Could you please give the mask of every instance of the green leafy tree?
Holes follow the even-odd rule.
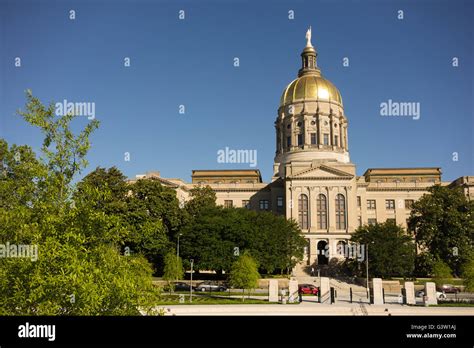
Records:
[[[257,262],[253,259],[249,253],[243,253],[233,264],[230,272],[229,281],[230,285],[235,288],[241,288],[243,291],[257,288],[258,280],[260,276],[258,272],[258,267]],[[242,296],[242,301],[244,301],[244,296]]]
[[[387,278],[397,276],[407,277],[412,274],[414,266],[415,248],[412,238],[399,226],[391,222],[386,222],[381,224],[367,225],[358,228],[351,238],[353,242],[368,246],[369,268],[369,272],[372,277],[378,277]],[[352,269],[356,272],[359,270],[360,275],[364,275],[363,268],[357,267],[358,260],[348,260],[347,262],[353,265]]]
[[[452,271],[448,265],[444,262],[440,260],[434,262],[432,271],[433,273],[433,279],[439,289],[443,284],[450,282],[449,281],[452,277]]]
[[[272,272],[276,270],[287,270],[292,268],[298,261],[302,259],[305,242],[300,230],[294,222],[268,212],[257,212],[241,208],[225,208],[218,206],[210,206],[204,209],[184,226],[181,231],[183,235],[181,253],[186,259],[193,258],[195,262],[195,269],[222,271],[229,271],[236,257],[242,252],[247,251],[253,255],[259,264],[262,272]]]
[[[177,256],[174,251],[169,251],[164,258],[164,270],[163,279],[168,281],[168,286],[171,291],[171,282],[179,280],[184,278],[184,270],[181,258]]]
[[[79,183],[75,199],[83,199],[90,200],[85,189],[87,187],[97,190],[110,190],[111,194],[107,200],[93,201],[95,208],[109,214],[113,214],[122,220],[122,224],[127,228],[120,241],[123,251],[128,250],[133,253],[142,253],[154,265],[156,271],[163,271],[163,259],[166,252],[172,245],[170,241],[181,225],[182,215],[174,189],[163,186],[159,181],[153,179],[139,180],[133,183],[127,182],[124,175],[117,168],[113,167],[108,169],[98,168],[89,174]]]
[[[436,185],[428,189],[430,193],[422,196],[419,200],[414,203],[408,223],[410,231],[414,234],[416,243],[419,249],[432,255],[433,259],[439,259],[443,261],[453,270],[456,275],[460,275],[460,268],[462,264],[466,262],[474,247],[474,201],[468,201],[461,189]]]
[[[0,315],[136,315],[143,311],[151,312],[154,304],[159,295],[151,282],[151,266],[141,255],[124,256],[119,253],[119,242],[126,230],[118,217],[96,209],[94,202],[110,200],[111,189],[86,187],[86,194],[80,198],[72,200],[74,192],[73,178],[87,163],[85,156],[90,146],[89,135],[97,126],[97,122],[92,122],[76,137],[70,129],[73,115],[55,116],[53,103],[47,108],[28,91],[26,111],[20,113],[26,121],[40,129],[44,133],[43,156],[40,160],[28,146],[8,146],[4,140],[0,140],[1,171],[0,184],[0,194],[5,197],[8,189],[11,195],[4,201],[0,199],[0,244],[26,244],[38,248],[38,259],[0,258]]]
[[[463,280],[466,292],[467,291],[474,291],[474,254],[472,258],[471,256],[462,267],[462,272]]]

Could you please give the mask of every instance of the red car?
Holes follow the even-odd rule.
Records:
[[[313,285],[309,284],[301,284],[300,286],[299,284],[298,290],[299,294],[310,294],[317,295],[318,293],[318,288]]]

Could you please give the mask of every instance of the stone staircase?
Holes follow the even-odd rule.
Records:
[[[311,284],[319,287],[319,278],[317,275],[317,269],[315,266],[315,276],[311,276],[311,266],[303,265],[298,263],[293,270],[293,275],[297,280],[299,284]],[[330,286],[341,292],[348,292],[351,287],[353,291],[364,292],[366,291],[366,287],[362,286],[348,282],[343,279],[338,279],[333,277],[329,277],[330,281]],[[319,267],[321,276],[325,276],[328,271],[328,265],[323,265]]]

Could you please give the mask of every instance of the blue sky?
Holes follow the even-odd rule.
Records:
[[[25,104],[24,92],[28,87],[44,102],[68,100],[94,102],[101,125],[92,137],[92,147],[88,157],[90,164],[83,175],[97,166],[108,167],[115,165],[129,177],[152,170],[159,170],[164,177],[178,177],[189,181],[192,169],[218,169],[249,168],[248,164],[217,164],[217,151],[226,147],[234,149],[257,149],[258,167],[266,181],[270,180],[275,149],[274,123],[282,90],[296,77],[308,25],[313,27],[313,44],[319,52],[318,63],[324,76],[335,84],[341,92],[349,125],[349,151],[359,176],[368,168],[433,166],[442,167],[444,180],[451,180],[463,175],[474,175],[473,144],[473,2],[456,0],[436,1],[169,1],[52,1],[48,0],[24,1],[0,0],[0,135],[10,143],[28,144],[38,151],[42,140],[40,132],[23,121],[15,112]],[[420,102],[421,119],[380,116],[380,103],[388,101]],[[78,130],[88,122],[85,116],[74,121],[74,128]],[[131,57],[131,67],[124,67],[124,57]],[[459,57],[459,67],[452,67],[452,57]],[[76,20],[69,20],[70,9],[76,10]],[[185,10],[185,21],[178,18],[178,10]],[[14,67],[15,56],[21,58],[21,67]],[[404,10],[404,20],[397,19],[398,10]],[[294,20],[287,19],[289,9],[295,12]],[[343,57],[349,57],[349,67],[343,67]],[[180,104],[185,105],[185,114],[178,114]],[[240,67],[234,67],[234,57],[240,58]],[[130,152],[130,162],[124,160],[124,152]],[[459,153],[458,161],[453,161],[453,152]]]

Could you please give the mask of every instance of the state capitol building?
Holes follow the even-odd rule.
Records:
[[[329,249],[329,258],[337,257],[337,246],[348,241],[353,233],[359,226],[384,222],[390,220],[405,228],[412,204],[427,192],[428,187],[438,184],[452,187],[460,185],[470,200],[474,197],[474,176],[461,177],[452,182],[442,182],[440,167],[400,168],[368,168],[362,176],[356,176],[356,166],[351,161],[349,151],[348,122],[339,90],[323,76],[317,64],[317,53],[311,42],[311,32],[308,30],[306,46],[301,53],[301,67],[296,78],[283,90],[275,122],[276,148],[271,182],[263,183],[259,169],[243,170],[193,170],[191,184],[179,179],[161,177],[159,172],[151,172],[144,175],[137,175],[135,179],[148,178],[158,180],[164,185],[175,189],[179,200],[183,202],[190,198],[190,190],[197,186],[210,186],[216,193],[217,203],[226,207],[243,207],[255,210],[267,210],[297,221],[309,245],[305,248],[304,265],[326,264],[329,260],[318,251]]]

